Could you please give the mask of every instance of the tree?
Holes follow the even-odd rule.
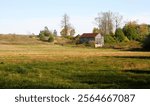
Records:
[[[69,35],[69,30],[71,25],[69,21],[69,17],[66,13],[65,15],[64,13],[63,18],[61,22],[62,32],[61,30],[61,35],[64,36],[64,37]]]
[[[149,34],[149,30],[148,25],[144,24],[140,24],[142,25],[138,25],[137,31],[138,29],[139,38],[140,40],[144,40],[147,36]]]
[[[126,39],[124,34],[121,28],[117,28],[119,29],[116,29],[115,33],[115,37],[117,41],[122,42],[126,40],[124,39]]]
[[[68,36],[74,36],[75,34],[75,30],[71,25],[69,21],[69,16],[66,14],[65,13],[61,22],[62,26],[62,29],[60,33],[62,36],[68,38]]]
[[[128,39],[131,40],[137,40],[139,37],[137,27],[138,26],[136,22],[137,21],[131,21],[133,22],[129,22],[124,26],[123,31],[125,35],[125,37],[126,35]]]
[[[116,30],[117,29],[119,28],[123,18],[124,17],[119,14],[120,13],[115,13],[114,18]]]
[[[96,23],[100,31],[101,29],[102,33],[102,34],[107,35],[113,33],[114,26],[113,22],[114,18],[114,13],[113,13],[109,11],[107,12],[102,12],[97,15],[99,16],[95,18]]]
[[[117,28],[115,29],[119,28],[123,18],[123,16],[122,16],[118,13],[114,13],[110,11],[106,12],[104,12],[98,13],[98,15],[95,19],[96,24],[101,34],[102,33],[104,35],[108,35],[113,33],[114,29]]]
[[[113,36],[110,35],[106,35],[104,38],[104,42],[107,43],[111,44],[112,43],[116,42]]]
[[[147,36],[147,34],[148,36],[150,32],[149,27],[147,24],[137,24],[137,22],[135,21],[131,21],[133,22],[129,22],[124,26],[123,30],[125,34],[128,38],[128,39],[133,40],[143,41]]]

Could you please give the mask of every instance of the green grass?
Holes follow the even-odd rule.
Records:
[[[93,88],[91,89],[98,88],[126,88],[124,89],[133,88],[150,88],[150,66],[148,66],[148,65],[143,68],[133,68],[138,66],[138,64],[150,64],[150,59],[133,58],[115,57],[90,57],[92,58],[70,59],[62,61],[57,61],[53,62],[45,61],[44,60],[39,62],[38,61],[29,63],[6,63],[0,64],[0,88],[52,88],[53,89],[58,88],[56,89],[63,88]],[[127,67],[123,65],[127,65],[128,67]],[[132,64],[130,65],[128,66],[128,64]],[[139,71],[140,73],[137,72]],[[144,72],[146,71],[147,73]]]
[[[51,88],[52,89],[60,89],[64,88],[65,89],[69,88],[74,89],[74,88],[81,89],[85,88],[90,89],[112,89],[110,88],[117,89],[129,89],[133,88],[138,89],[144,88],[146,89],[150,88],[150,52],[123,51],[114,49],[110,49],[98,48],[98,49],[73,46],[71,45],[64,46],[45,43],[38,41],[34,38],[30,38],[25,36],[22,37],[18,36],[6,36],[2,35],[4,36],[0,36],[0,88],[8,89],[12,88],[17,89],[21,88],[21,89],[25,88],[32,89],[36,88],[37,89],[43,89],[43,88],[47,89]]]

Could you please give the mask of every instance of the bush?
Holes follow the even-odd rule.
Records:
[[[53,42],[54,40],[54,39],[53,35],[50,35],[48,41],[49,42]]]
[[[44,34],[39,34],[39,36],[40,40],[45,41],[45,37]]]
[[[143,43],[143,48],[147,50],[150,50],[150,33],[149,36],[146,38],[145,39]]]
[[[40,31],[39,36],[40,40],[44,41],[53,42],[54,41],[54,37],[51,31],[48,31],[50,30],[46,27],[45,26],[44,30]]]

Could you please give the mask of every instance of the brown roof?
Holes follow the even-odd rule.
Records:
[[[83,34],[79,37],[84,38],[92,38],[97,37],[95,36],[99,34],[97,33],[85,33]]]

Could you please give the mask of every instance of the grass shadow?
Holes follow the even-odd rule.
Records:
[[[121,49],[122,51],[126,51],[139,52],[150,52],[150,50],[149,49],[139,48],[131,48],[129,49]]]
[[[150,71],[142,70],[125,70],[122,72],[128,72],[138,74],[150,74]]]
[[[138,59],[150,59],[150,56],[113,56],[116,58],[125,58]]]

